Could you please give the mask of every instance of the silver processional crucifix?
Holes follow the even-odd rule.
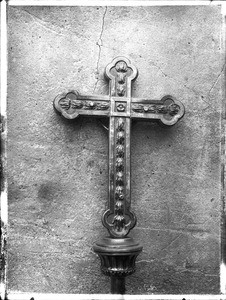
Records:
[[[93,249],[99,256],[101,260],[101,268],[104,273],[111,277],[111,293],[125,294],[125,276],[132,274],[135,270],[135,262],[137,255],[142,251],[142,246],[131,238],[127,236],[129,232],[136,224],[136,218],[134,213],[130,209],[131,202],[130,181],[130,152],[131,120],[134,119],[157,121],[166,126],[171,126],[177,123],[177,121],[183,117],[185,111],[183,104],[179,101],[168,95],[159,100],[152,100],[148,98],[131,98],[131,85],[133,80],[135,80],[138,74],[137,68],[125,57],[117,57],[105,68],[105,74],[109,82],[109,95],[81,95],[76,91],[71,91],[57,96],[54,101],[54,107],[59,114],[68,119],[74,119],[80,116],[109,117],[109,193],[108,208],[104,213],[102,217],[103,225],[108,229],[110,236],[103,239],[95,244]]]

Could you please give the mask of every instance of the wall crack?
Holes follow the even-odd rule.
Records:
[[[207,96],[208,98],[210,94],[213,89],[217,83],[219,79],[224,71],[226,63],[225,62],[219,74],[214,82],[209,90],[207,94]]]
[[[62,28],[61,28],[57,25],[49,21],[45,21],[40,18],[34,14],[25,9],[23,9],[20,11],[22,11],[28,14],[33,20],[35,24],[40,26],[49,31],[60,36],[67,37],[68,37],[68,30],[66,27]],[[86,39],[84,40],[91,41],[91,39],[80,33],[74,29],[72,30],[74,31],[70,31],[70,35],[71,33],[74,35],[79,38]],[[20,10],[20,9],[16,8],[19,12]]]
[[[107,11],[107,7],[106,5],[105,9],[102,19],[102,23],[100,35],[98,41],[97,40],[96,44],[99,48],[99,50],[97,62],[95,76],[97,80],[96,81],[93,92],[95,92],[97,85],[99,81],[99,64],[101,53],[102,48],[101,48],[103,45],[102,36],[104,31],[104,27],[105,19]]]

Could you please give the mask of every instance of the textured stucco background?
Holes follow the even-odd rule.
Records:
[[[221,42],[221,21],[220,6],[143,7],[110,7],[8,7],[8,53],[9,57],[8,88],[8,167],[9,199],[9,259],[8,282],[10,290],[18,291],[64,293],[110,293],[110,279],[101,274],[99,258],[92,252],[92,243],[108,233],[102,227],[100,218],[107,202],[108,168],[108,134],[96,119],[89,118],[68,122],[55,114],[51,103],[57,94],[74,88],[85,94],[108,94],[108,85],[103,76],[104,68],[116,56],[125,55],[139,68],[139,76],[133,86],[133,96],[158,99],[169,93],[183,102],[186,108],[186,115],[177,125],[169,129],[146,122],[135,122],[132,127],[132,208],[139,220],[131,235],[143,244],[143,253],[137,258],[137,272],[127,279],[127,294],[172,293],[219,293],[220,235],[220,156],[222,91],[221,78],[223,68]]]

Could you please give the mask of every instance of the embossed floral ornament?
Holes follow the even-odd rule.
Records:
[[[76,118],[80,115],[87,115],[88,111],[95,111],[94,115],[102,115],[106,116],[107,115],[109,110],[110,110],[110,104],[108,100],[109,99],[95,99],[95,97],[93,102],[91,99],[89,101],[89,97],[81,95],[76,91],[70,91],[70,92],[66,94],[64,93],[57,96],[54,100],[54,107],[57,112],[61,114],[66,118],[68,119],[72,119]]]
[[[115,191],[115,195],[117,199],[120,199],[122,195],[123,197],[124,193],[123,194],[124,189],[123,186],[116,186]]]
[[[77,99],[77,94],[75,93],[69,92],[71,93],[66,94],[66,96],[59,101],[59,104],[63,109],[68,110],[71,108],[74,109],[79,109],[83,107],[83,105],[81,101],[75,99]]]
[[[169,105],[169,114],[173,116],[174,115],[175,115],[179,112],[180,108],[179,105],[172,103],[174,104]]]
[[[116,148],[116,150],[118,157],[123,157],[124,155],[124,146],[122,145],[117,145]]]
[[[123,230],[126,223],[126,221],[123,215],[119,214],[119,211],[117,211],[118,214],[114,216],[113,223],[115,230],[120,231],[122,231]]]
[[[59,103],[62,108],[66,110],[68,110],[71,106],[71,99],[63,98]]]
[[[120,157],[116,159],[116,170],[119,171],[123,171],[124,168],[123,164],[124,160]]]
[[[119,84],[124,84],[126,80],[126,73],[118,73],[117,76],[117,80]]]
[[[117,88],[117,92],[118,96],[124,96],[125,92],[125,88],[124,85],[119,85]]]
[[[121,201],[116,201],[115,208],[118,210],[123,210],[123,202]]]
[[[119,61],[116,65],[115,67],[117,72],[126,72],[128,68],[127,69],[127,64],[123,61]]]
[[[122,118],[119,118],[118,123],[118,130],[123,131],[124,129],[124,125],[125,123]]]
[[[177,114],[180,110],[180,106],[174,103],[169,104],[171,105],[151,105],[137,104],[133,104],[131,109],[137,113],[153,113],[158,114],[156,113],[164,114],[168,114],[171,116],[177,115]]]
[[[124,144],[125,136],[124,138],[124,133],[125,132],[121,131],[117,133],[117,144]]]
[[[95,103],[92,101],[86,101],[84,105],[84,109],[88,109],[93,110],[96,108],[96,103]]]
[[[125,112],[125,106],[126,108],[125,104],[121,103],[117,104],[117,111],[123,112],[124,110]]]
[[[118,185],[120,183],[123,184],[123,172],[120,172],[116,173],[116,181]]]

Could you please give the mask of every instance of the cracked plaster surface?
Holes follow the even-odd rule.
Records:
[[[103,45],[102,37],[104,29],[104,24],[107,11],[107,5],[105,8],[104,14],[103,12],[102,23],[101,30],[99,38],[97,42],[96,43],[99,48],[98,59],[97,58],[96,74],[96,78],[97,80],[95,84],[93,92],[95,92],[99,79],[99,64],[101,53],[101,48]]]
[[[82,94],[97,93],[108,94],[108,84],[103,77],[104,67],[116,56],[125,55],[139,68],[139,76],[133,86],[133,96],[158,99],[167,94],[171,94],[182,101],[186,108],[186,115],[178,125],[167,130],[154,124],[138,122],[133,124],[131,149],[132,169],[132,209],[136,212],[138,224],[130,234],[144,245],[144,250],[138,258],[137,272],[127,279],[127,294],[173,293],[218,293],[219,289],[220,207],[220,124],[222,93],[221,80],[225,66],[221,62],[220,33],[221,18],[219,8],[203,7],[172,8],[154,7],[102,7],[49,8],[27,7],[20,8],[9,7],[9,83],[8,94],[9,200],[10,227],[9,250],[9,288],[13,290],[58,293],[109,293],[109,280],[99,272],[100,262],[91,249],[93,242],[106,234],[100,220],[108,195],[108,136],[96,120],[89,118],[74,122],[68,122],[58,117],[52,109],[52,101],[58,93],[77,88]]]

